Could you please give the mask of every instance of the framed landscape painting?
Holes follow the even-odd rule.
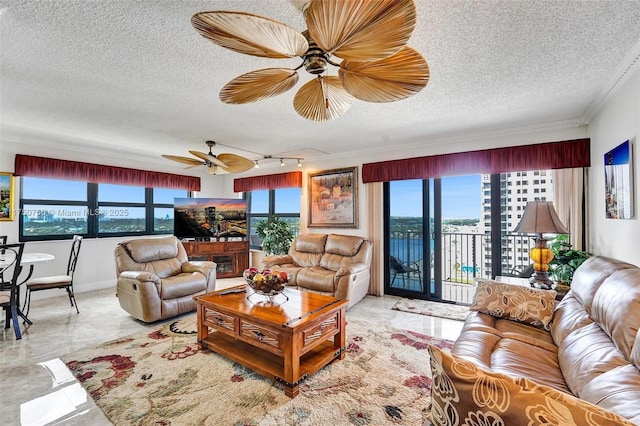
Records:
[[[614,219],[628,219],[632,218],[634,213],[633,182],[632,143],[628,140],[623,143],[604,155],[605,177],[605,191],[606,217]]]
[[[9,173],[0,172],[0,221],[9,221],[14,220],[15,207],[14,202],[15,197],[14,190],[14,178],[13,174]]]
[[[357,167],[338,169],[309,174],[309,184],[308,188],[309,196],[309,227],[327,227],[358,228],[358,197],[357,190],[358,184]]]

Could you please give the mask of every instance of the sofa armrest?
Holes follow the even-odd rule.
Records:
[[[211,261],[189,261],[182,264],[181,269],[183,273],[187,273],[198,272],[202,274],[207,278],[213,269],[214,271],[216,267],[216,263]]]
[[[368,270],[370,268],[364,263],[353,263],[349,264],[343,265],[336,271],[336,278],[347,275],[356,274],[360,272]]]
[[[161,285],[159,277],[152,273],[143,271],[122,271],[118,277],[116,287],[116,293],[119,303],[122,308],[133,316],[145,322],[153,322],[162,319],[162,301],[160,295],[160,289]]]
[[[142,271],[123,271],[119,274],[119,278],[136,281],[143,282],[151,282],[157,285],[160,285],[160,278],[156,275],[150,272]]]
[[[216,280],[216,270],[217,266],[215,262],[209,261],[189,261],[182,264],[181,271],[184,273],[193,273],[195,272],[203,274],[207,281],[206,292],[210,292],[215,290]]]
[[[290,255],[286,254],[287,255],[272,255],[268,256],[263,259],[263,263],[264,267],[268,268],[274,266],[274,265],[291,264],[293,263],[293,259]]]

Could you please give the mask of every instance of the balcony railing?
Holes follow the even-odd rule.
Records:
[[[476,278],[491,278],[491,236],[475,233],[442,233],[440,251],[442,270],[442,295],[443,299],[466,303],[471,303],[475,291],[474,284]],[[394,232],[391,236],[390,255],[396,258],[411,271],[401,274],[390,271],[390,277],[396,276],[392,287],[422,292],[425,266],[429,266],[431,270],[429,276],[434,277],[434,242],[429,240],[431,257],[426,263],[424,257],[425,247],[422,233],[407,231],[405,232]],[[516,275],[530,264],[528,252],[534,245],[533,239],[519,234],[503,234],[501,240],[501,275]]]

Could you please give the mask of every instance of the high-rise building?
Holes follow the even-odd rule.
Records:
[[[529,259],[529,250],[532,244],[532,238],[513,233],[513,229],[517,226],[529,201],[553,201],[553,172],[549,170],[528,171],[504,173],[500,174],[500,212],[492,212],[491,207],[491,192],[490,187],[491,175],[482,175],[481,181],[482,201],[482,209],[481,220],[479,224],[480,232],[486,235],[484,242],[483,270],[490,275],[492,258],[491,251],[491,240],[490,235],[492,214],[500,213],[501,223],[501,257],[502,271],[521,270],[531,263]]]

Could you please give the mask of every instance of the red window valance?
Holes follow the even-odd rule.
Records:
[[[302,187],[302,172],[298,171],[268,175],[234,179],[234,192],[246,192],[254,190],[276,189],[281,188]]]
[[[362,175],[364,183],[412,179],[424,179],[473,174],[486,174],[516,171],[554,169],[582,167],[590,167],[590,138],[565,141],[519,146],[455,153],[363,164]]]
[[[200,178],[196,177],[110,166],[24,155],[17,154],[15,158],[15,167],[14,175],[19,176],[42,177],[55,179],[74,180],[79,180],[94,183],[103,183],[129,185],[157,188],[183,189],[193,191],[200,191],[201,186]]]

